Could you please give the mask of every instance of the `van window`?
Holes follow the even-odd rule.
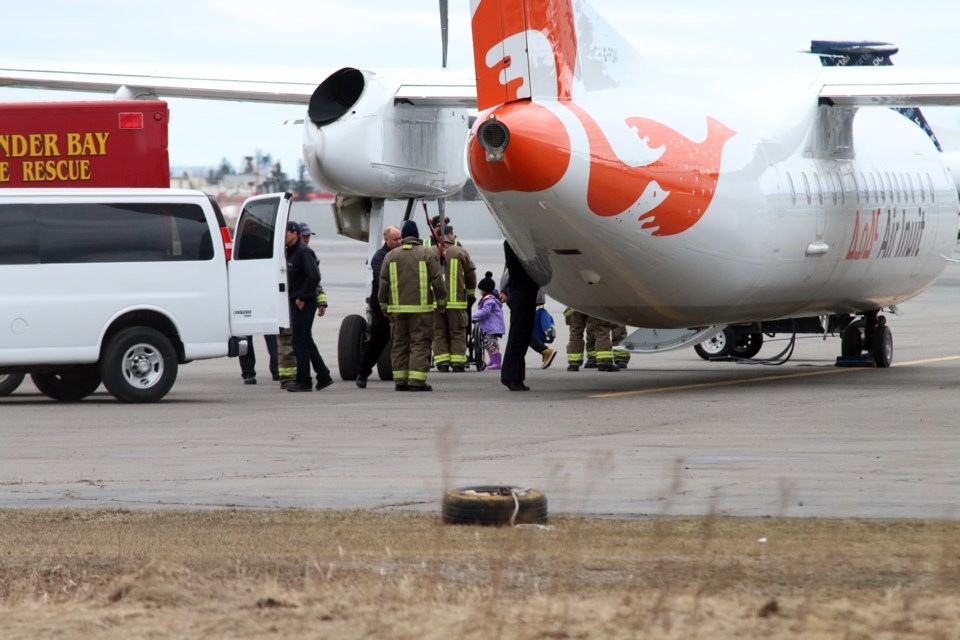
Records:
[[[240,216],[244,222],[242,226],[238,227],[234,241],[234,259],[238,260],[273,259],[273,249],[275,233],[276,205],[274,201],[255,202],[246,206]]]
[[[211,260],[214,254],[212,239],[203,209],[199,205],[183,203],[83,203],[13,204],[0,205],[0,264],[59,264],[82,263],[194,261]]]

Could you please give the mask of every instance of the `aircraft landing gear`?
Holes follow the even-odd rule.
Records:
[[[893,359],[893,348],[892,333],[886,323],[886,318],[879,315],[879,310],[864,314],[863,318],[850,323],[842,332],[841,357],[837,359],[837,366],[875,366],[879,368],[887,368],[891,366]]]

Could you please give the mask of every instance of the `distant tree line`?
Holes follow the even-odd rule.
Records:
[[[288,191],[292,193],[299,199],[305,199],[309,193],[316,191],[318,187],[310,180],[303,160],[298,162],[296,179],[292,179],[283,171],[280,160],[274,163],[270,154],[262,154],[258,152],[255,156],[245,156],[242,174],[251,175],[258,174],[256,193],[270,193]],[[222,184],[224,176],[239,175],[228,159],[223,158],[218,167],[209,169],[206,176],[207,183],[214,185]],[[479,200],[480,196],[473,181],[468,179],[462,190],[451,196],[448,200],[463,201]]]

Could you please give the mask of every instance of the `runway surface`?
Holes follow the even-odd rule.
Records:
[[[263,340],[257,338],[259,385],[242,385],[237,360],[223,359],[185,364],[171,393],[156,405],[120,405],[102,389],[80,404],[59,404],[40,395],[28,380],[13,396],[0,400],[0,508],[96,507],[145,509],[288,508],[438,509],[444,488],[484,484],[536,487],[547,494],[551,512],[629,517],[711,513],[746,516],[909,518],[957,518],[960,514],[960,425],[960,347],[956,338],[960,297],[960,265],[951,265],[937,283],[888,319],[893,332],[895,366],[889,369],[843,369],[834,367],[840,338],[801,338],[792,359],[781,367],[704,362],[691,349],[633,359],[629,369],[617,373],[567,372],[562,348],[567,336],[558,302],[547,303],[558,324],[561,353],[550,369],[540,371],[538,354],[528,355],[528,392],[510,392],[500,385],[497,373],[430,374],[433,394],[399,393],[374,377],[366,391],[342,380],[322,392],[290,394],[268,380]],[[315,242],[331,306],[329,315],[315,323],[315,336],[328,365],[336,370],[338,325],[346,314],[363,313],[365,245],[349,241]],[[466,241],[480,269],[501,273],[502,247],[497,241]],[[784,343],[766,343],[759,357],[773,356]]]

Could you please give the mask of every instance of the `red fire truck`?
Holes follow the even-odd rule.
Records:
[[[129,187],[170,187],[168,147],[168,129],[169,111],[166,101],[114,101],[15,103],[0,104],[0,188]]]

